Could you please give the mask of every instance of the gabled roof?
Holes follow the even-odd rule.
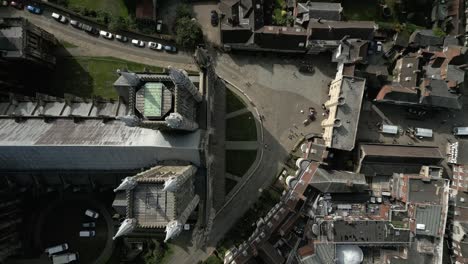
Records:
[[[444,38],[443,37],[435,36],[432,30],[417,30],[411,34],[409,41],[411,45],[417,46],[419,47],[438,46],[442,46],[444,42]]]
[[[308,28],[312,30],[311,31],[310,40],[340,40],[347,36],[350,38],[355,38],[364,40],[368,40],[372,39],[375,30],[377,26],[374,22],[370,21],[334,21],[314,22],[310,21]]]

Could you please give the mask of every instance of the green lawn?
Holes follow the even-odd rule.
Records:
[[[365,20],[372,21],[377,20],[377,14],[378,2],[374,0],[358,0],[360,1],[352,0],[342,0],[342,4],[344,15],[348,20]]]
[[[257,140],[257,132],[256,128],[255,119],[252,114],[249,112],[226,120],[226,141],[253,141]]]
[[[149,72],[162,72],[162,68],[145,65],[113,58],[79,57],[67,57],[65,58],[60,58],[57,62],[56,70],[52,76],[49,90],[44,92],[53,95],[63,97],[63,93],[67,93],[86,98],[90,98],[94,95],[106,98],[112,98],[117,99],[117,94],[112,85],[118,77],[116,70],[125,68],[131,71],[144,71],[145,67]]]
[[[69,0],[69,7],[85,7],[91,10],[100,11],[98,10],[106,11],[114,15],[123,17],[127,17],[129,13],[129,12],[126,5],[124,0]]]
[[[230,90],[228,89],[226,89],[226,113],[230,113],[244,108],[247,106],[245,104],[240,97]]]
[[[255,160],[257,154],[257,150],[226,150],[225,153],[226,168],[226,172],[242,177],[248,170],[251,166]]]

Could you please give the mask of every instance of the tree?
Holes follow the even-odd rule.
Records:
[[[181,46],[185,48],[193,48],[202,41],[203,37],[201,28],[197,22],[187,17],[177,19],[176,26],[176,43]]]
[[[111,31],[121,30],[125,30],[128,29],[128,23],[129,21],[124,18],[120,16],[118,17],[111,17],[110,21],[108,26]]]
[[[192,12],[191,7],[187,4],[181,4],[177,6],[176,13],[176,21],[182,18],[192,18]]]

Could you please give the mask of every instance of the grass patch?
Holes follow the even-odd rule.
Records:
[[[239,96],[230,90],[228,89],[226,89],[226,113],[230,113],[244,108],[246,107],[246,105]]]
[[[255,119],[252,114],[249,112],[226,120],[226,141],[253,141],[257,140],[257,132],[256,128]]]
[[[100,10],[108,12],[115,16],[128,17],[129,13],[126,5],[124,0],[69,0],[69,7],[80,7],[85,8],[96,11],[100,11]]]
[[[226,172],[235,175],[242,177],[248,170],[256,159],[257,150],[226,150]]]
[[[64,40],[60,40],[60,43],[62,47],[67,48],[76,48],[79,47],[71,43]]]
[[[374,0],[362,0],[358,1],[354,0],[343,0],[342,4],[344,15],[348,20],[353,20],[372,21],[377,20],[378,14],[377,10],[378,6],[378,2]]]
[[[79,57],[58,58],[56,69],[52,76],[49,90],[43,92],[52,95],[63,97],[63,93],[67,93],[86,98],[90,98],[93,96],[100,96],[106,98],[118,99],[118,96],[112,85],[118,77],[116,69],[127,69],[131,71],[140,72],[146,70],[152,72],[163,72],[162,68],[145,65],[113,58]]]

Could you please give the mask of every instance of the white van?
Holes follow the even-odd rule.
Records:
[[[95,212],[95,211],[88,209],[85,211],[85,215],[89,217],[97,219],[99,217],[99,213]]]
[[[453,130],[453,134],[456,136],[468,136],[468,127],[455,127]]]
[[[77,253],[65,253],[67,254],[55,255],[52,258],[53,264],[64,264],[69,263],[78,259],[78,257]]]
[[[80,231],[79,234],[80,237],[94,237],[95,235],[95,231]]]
[[[68,249],[68,244],[66,243],[64,243],[59,245],[51,247],[45,249],[45,251],[49,256],[49,257],[53,255],[64,251]]]

